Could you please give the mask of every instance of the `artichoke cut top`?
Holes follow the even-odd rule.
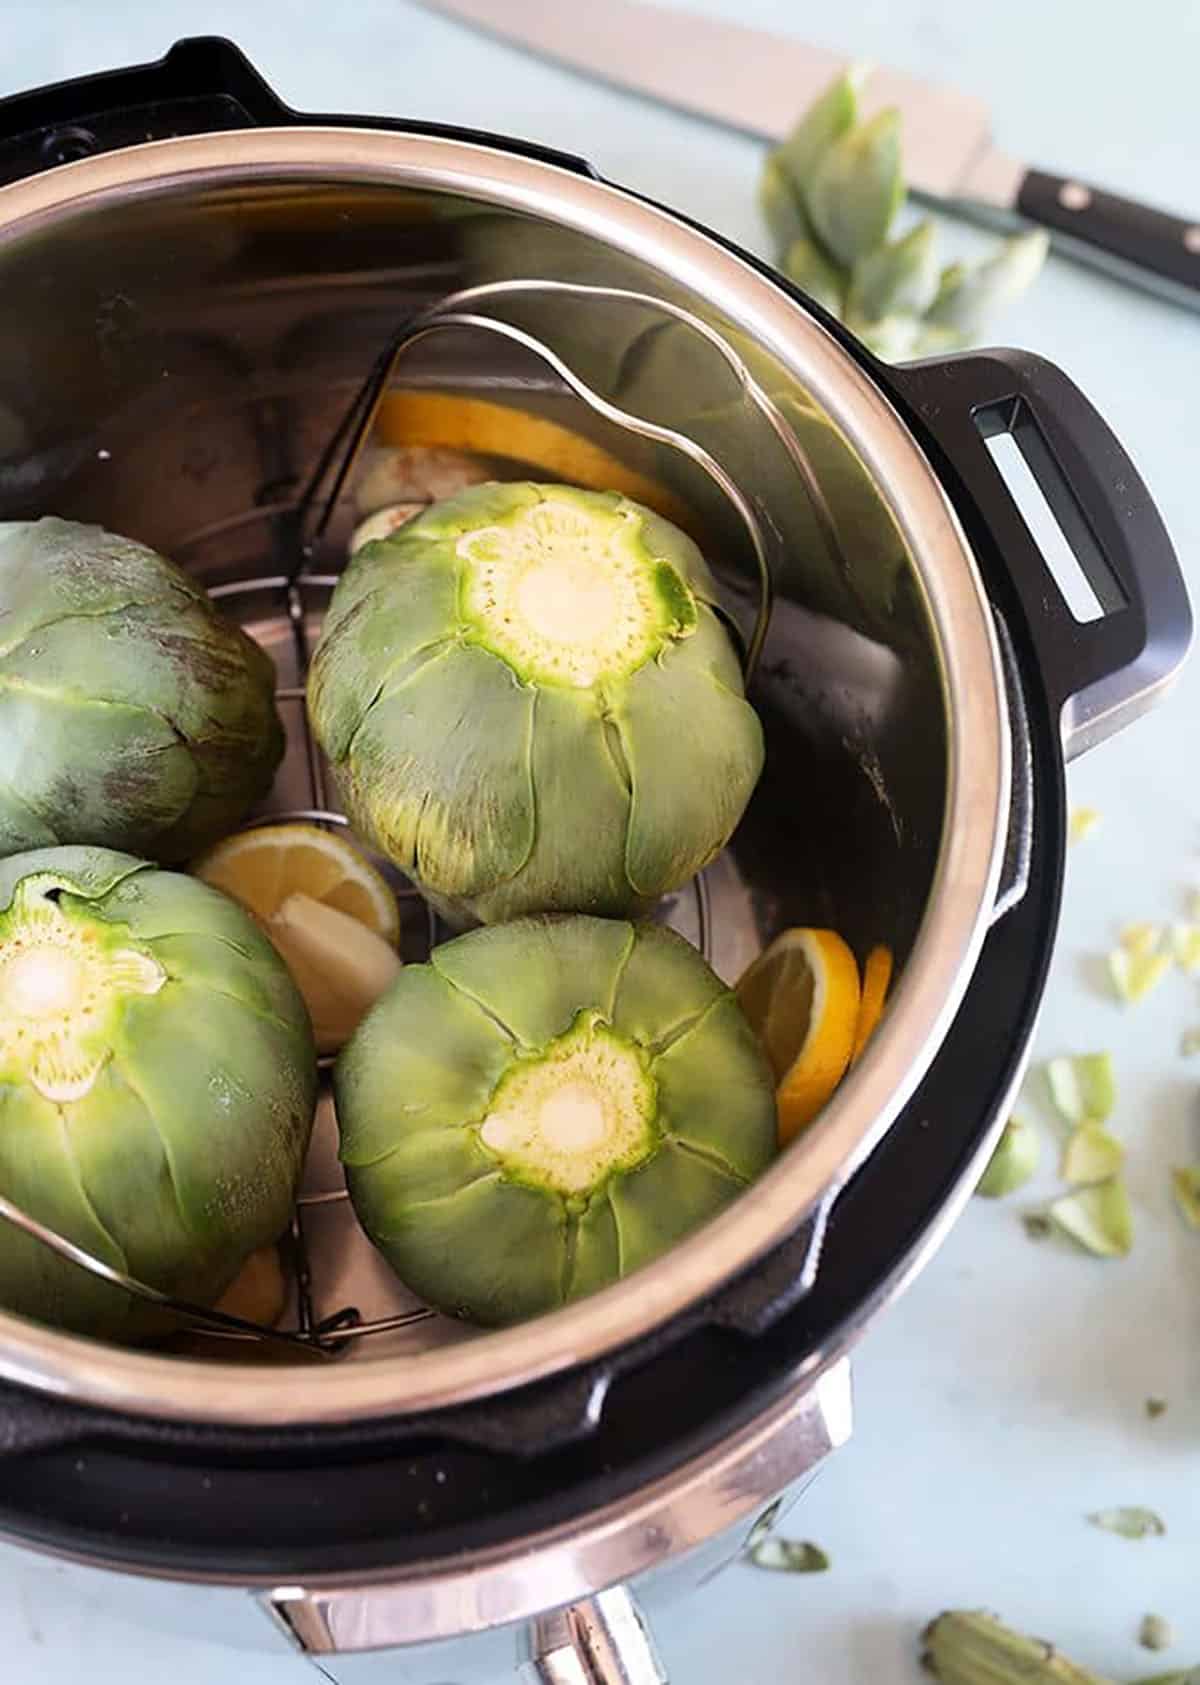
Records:
[[[463,565],[461,603],[468,636],[501,657],[523,679],[541,684],[558,683],[584,689],[622,678],[659,653],[669,639],[684,637],[694,629],[698,613],[692,591],[669,561],[656,558],[643,539],[643,521],[634,506],[624,502],[596,508],[581,507],[577,494],[549,492],[540,502],[519,506],[507,520],[462,533],[454,546]]]
[[[762,738],[730,640],[714,609],[717,594],[705,561],[691,539],[653,512],[614,493],[524,483],[482,485],[433,506],[387,539],[358,550],[334,594],[310,676],[309,707],[316,733],[335,766],[347,809],[358,829],[416,879],[451,918],[489,922],[533,911],[631,912],[684,882],[719,852],[733,830],[762,767]]]
[[[334,1078],[343,1163],[358,1218],[406,1283],[433,1304],[484,1323],[506,1323],[553,1308],[625,1276],[717,1212],[770,1162],[776,1145],[773,1077],[735,999],[691,946],[663,927],[583,917],[528,918],[474,932],[436,948],[429,964],[407,966],[340,1055]]]
[[[253,920],[225,895],[192,878],[113,851],[79,847],[38,850],[0,860],[0,1194],[103,1262],[181,1297],[212,1303],[252,1250],[277,1238],[287,1223],[311,1127],[318,1074],[307,1013],[287,970]],[[135,1302],[11,1225],[0,1221],[0,1305],[92,1334],[130,1331],[138,1325]]]

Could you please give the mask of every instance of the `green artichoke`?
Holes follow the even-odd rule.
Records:
[[[283,963],[248,914],[225,896],[197,880],[106,849],[71,847],[35,851],[0,861],[0,1192],[30,1215],[109,1264],[163,1291],[201,1303],[215,1302],[253,1250],[277,1238],[288,1222],[314,1114],[317,1074],[309,1017]],[[134,1335],[153,1323],[142,1306],[0,1218],[0,1304],[24,1314],[91,1334]]]
[[[488,483],[435,504],[388,539],[359,549],[337,587],[311,670],[308,697],[315,732],[334,766],[350,818],[362,835],[409,873],[454,923],[489,923],[535,910],[628,914],[682,884],[719,853],[740,817],[762,767],[762,737],[730,639],[714,611],[715,587],[696,545],[663,518],[617,494],[553,485]]]
[[[283,752],[283,735],[274,702],[275,675],[271,660],[249,637],[218,614],[207,597],[180,569],[147,547],[92,526],[49,518],[0,524],[0,855],[60,843],[87,843],[126,850],[167,862],[185,860],[234,828],[270,785]]]
[[[935,225],[926,218],[896,239],[888,238],[905,197],[899,113],[890,108],[860,122],[859,101],[868,72],[856,66],[836,79],[765,159],[759,187],[760,208],[773,239],[779,266],[808,295],[851,328],[878,356],[896,359],[961,349],[981,333],[992,312],[1018,297],[1037,277],[1048,250],[1048,237],[1035,229],[1004,242],[972,271],[959,261],[938,270]]]
[[[342,1052],[334,1076],[342,1158],[352,1201],[365,1230],[404,1281],[431,1304],[483,1324],[503,1324],[538,1314],[603,1287],[647,1263],[723,1207],[772,1161],[776,1142],[775,1083],[735,997],[691,946],[666,928],[581,916],[535,917],[471,932],[436,949],[428,963],[406,967]]]

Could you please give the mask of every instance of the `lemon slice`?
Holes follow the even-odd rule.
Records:
[[[300,894],[346,915],[394,946],[399,939],[399,917],[396,899],[384,878],[349,841],[339,834],[314,825],[289,823],[256,827],[222,841],[192,867],[196,875],[231,896],[267,925],[290,895]]]
[[[843,938],[832,930],[795,928],[784,931],[746,971],[735,990],[749,1022],[759,1035],[776,1077],[780,1144],[785,1144],[814,1119],[833,1093],[850,1063],[859,1021],[861,995],[857,961]]]
[[[874,1032],[883,1014],[892,975],[894,960],[890,948],[881,945],[872,949],[868,955],[863,969],[862,990],[851,1060],[851,1064],[857,1062]]]
[[[286,1284],[278,1249],[273,1245],[267,1245],[251,1253],[237,1276],[215,1307],[218,1311],[266,1326],[274,1326],[282,1313],[286,1296]]]
[[[690,531],[687,509],[659,483],[630,468],[594,442],[546,418],[491,400],[429,391],[397,390],[386,393],[377,412],[373,438],[382,446],[420,446],[473,451],[488,456],[520,461],[536,467],[540,473],[577,485],[621,492],[643,503]]]

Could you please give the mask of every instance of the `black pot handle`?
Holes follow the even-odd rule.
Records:
[[[165,138],[268,126],[308,125],[379,128],[466,140],[513,152],[580,174],[595,175],[590,166],[572,155],[527,142],[447,126],[373,117],[300,113],[283,103],[235,44],[218,36],[181,39],[158,61],[78,78],[0,100],[0,185],[80,158]]]
[[[1071,758],[1102,741],[1143,713],[1174,678],[1191,644],[1192,614],[1177,557],[1158,511],[1129,456],[1087,398],[1057,367],[1035,355],[1008,350],[960,354],[889,371],[890,378],[927,433],[951,490],[957,482],[968,506],[974,505],[1023,605],[1049,696],[1061,713],[1064,753]],[[1012,434],[1104,612],[1099,619],[1082,622],[1073,615],[985,443],[1002,431]]]

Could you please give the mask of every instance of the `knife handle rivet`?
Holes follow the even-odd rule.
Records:
[[[1200,255],[1200,225],[1194,225],[1186,228],[1183,235],[1183,243],[1186,250],[1191,253]]]
[[[1088,188],[1077,182],[1067,181],[1059,188],[1057,198],[1063,208],[1074,211],[1086,210],[1092,201],[1092,194]]]

